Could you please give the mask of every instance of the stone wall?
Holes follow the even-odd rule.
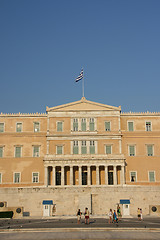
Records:
[[[152,214],[157,215],[158,213],[154,213],[150,211],[152,205],[159,206],[160,192],[160,187],[156,186],[152,187],[144,186],[145,187],[139,186],[111,186],[103,187],[105,186],[89,187],[64,187],[47,187],[23,188],[0,188],[0,202],[7,202],[7,207],[11,208],[12,207],[23,207],[24,212],[28,212],[30,216],[43,216],[43,206],[42,204],[43,200],[53,200],[53,203],[56,204],[56,210],[55,215],[76,215],[77,208],[80,208],[83,213],[86,206],[88,207],[90,212],[94,215],[104,215],[108,214],[110,208],[116,209],[117,205],[120,201],[120,199],[130,199],[130,215],[137,215],[137,209],[138,207],[143,209],[143,215]],[[3,208],[0,208],[0,211],[3,211]]]

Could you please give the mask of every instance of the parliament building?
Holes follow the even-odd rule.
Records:
[[[50,108],[46,106],[46,113],[42,113],[26,114],[22,113],[14,114],[0,114],[0,211],[10,210],[14,209],[15,215],[28,216],[38,216],[75,215],[78,208],[83,212],[85,207],[88,207],[91,214],[95,215],[106,215],[110,208],[116,209],[118,204],[121,207],[123,216],[137,215],[137,208],[142,208],[144,215],[160,215],[160,113],[145,112],[137,113],[130,112],[126,113],[121,112],[121,107],[115,107],[90,101],[83,97],[81,100]]]

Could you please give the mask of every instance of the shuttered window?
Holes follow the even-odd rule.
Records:
[[[40,130],[40,123],[38,122],[34,122],[34,132],[39,132]]]
[[[129,146],[129,156],[135,156],[135,146]]]
[[[14,173],[14,183],[20,183],[20,173]]]
[[[95,154],[95,141],[90,141],[90,154]]]
[[[137,180],[137,173],[135,172],[131,172],[130,175],[131,179],[129,180],[132,182],[136,182]]]
[[[81,129],[82,131],[86,131],[86,119],[84,118],[82,118],[81,123]]]
[[[15,157],[17,157],[17,158],[21,157],[22,147],[18,146],[16,147],[15,148]]]
[[[4,123],[0,123],[0,132],[4,132]]]
[[[2,173],[0,173],[0,185],[2,182]]]
[[[153,156],[153,145],[147,145],[147,155],[149,156]]]
[[[146,131],[151,131],[151,122],[146,122]]]
[[[149,182],[155,182],[155,172],[153,171],[149,171]]]
[[[89,129],[90,131],[94,131],[95,129],[95,127],[94,118],[90,118]]]
[[[39,157],[40,155],[40,147],[38,146],[33,146],[33,157]]]
[[[81,154],[87,154],[87,150],[86,141],[82,141],[81,144]]]
[[[3,158],[3,147],[0,147],[0,158]]]
[[[39,173],[32,173],[32,182],[34,183],[38,183],[39,181]]]
[[[62,132],[63,130],[63,122],[57,122],[57,130],[58,132]]]
[[[57,146],[57,154],[63,154],[63,146]]]
[[[73,154],[78,154],[79,153],[78,142],[79,141],[74,141],[73,144]]]
[[[106,145],[106,154],[111,154],[111,145]]]
[[[17,123],[16,126],[16,132],[22,132],[22,123]]]
[[[105,131],[110,131],[110,122],[105,122]]]
[[[128,131],[134,131],[133,122],[128,122]]]
[[[78,119],[73,119],[73,131],[78,131]]]

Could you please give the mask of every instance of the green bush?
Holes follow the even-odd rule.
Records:
[[[13,216],[13,211],[4,211],[0,212],[0,218],[12,218]]]

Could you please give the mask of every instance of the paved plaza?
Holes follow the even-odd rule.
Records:
[[[81,220],[81,224],[77,224],[77,218],[65,218],[39,219],[0,219],[0,239],[3,240],[9,239],[10,240],[16,240],[20,239],[27,240],[32,240],[37,239],[41,240],[62,239],[122,239],[129,239],[133,240],[144,239],[148,240],[155,239],[160,239],[160,218],[153,218],[147,217],[141,222],[136,219],[138,218],[128,218],[122,219],[119,223],[115,223],[109,224],[108,219],[104,218],[90,218],[90,224],[88,225],[84,224],[84,219]]]

